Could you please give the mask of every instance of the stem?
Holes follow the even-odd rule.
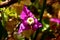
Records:
[[[5,20],[3,11],[1,11],[2,22],[3,28],[5,25]]]
[[[43,4],[40,14],[40,21],[42,24],[42,19],[44,11],[44,10],[46,7],[46,0],[44,0],[43,3]]]
[[[46,7],[46,0],[43,0],[43,4],[40,14],[41,12],[40,17],[40,21],[42,24],[42,19],[45,7]],[[41,28],[40,28],[36,31],[35,38],[34,36],[33,40],[36,40],[37,36],[39,33]]]

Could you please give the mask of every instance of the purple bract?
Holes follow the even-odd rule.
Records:
[[[59,23],[60,25],[60,19],[55,18],[51,18],[50,21],[52,22]]]
[[[39,22],[38,21],[34,16],[30,10],[27,10],[29,9],[25,6],[24,6],[22,11],[20,15],[20,20],[21,18],[22,22],[20,25],[20,29],[19,27],[18,34],[19,34],[25,30],[27,30],[31,29],[35,31],[40,27],[42,27],[42,24]]]

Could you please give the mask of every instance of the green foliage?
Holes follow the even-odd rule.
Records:
[[[3,27],[1,21],[0,22],[0,40],[1,40],[2,36],[4,38],[6,38],[8,34],[7,35],[7,30]]]
[[[16,18],[17,17],[17,13],[16,13],[15,9],[9,7],[7,8],[1,8],[1,11],[2,9],[4,13],[4,17],[9,17],[7,16],[14,17]]]
[[[49,18],[45,18],[45,19],[42,20],[47,24],[49,24]]]
[[[1,21],[2,23],[0,25],[0,29],[1,27],[0,31],[1,35],[0,33],[0,38],[4,37],[5,38],[6,38],[8,34],[7,33],[6,28],[5,30],[5,25],[9,18],[10,17],[12,17],[17,18],[17,14],[15,10],[15,9],[8,7],[6,8],[0,8],[1,13],[0,14],[0,15],[2,19]]]
[[[5,12],[5,14],[12,17],[16,17],[17,15],[16,11],[15,10],[15,9],[9,7],[7,8],[6,8],[4,12]]]
[[[43,19],[45,20],[42,20],[43,27],[42,31],[44,31],[48,29],[49,28],[49,24],[46,23],[50,21],[45,22],[47,21],[44,21],[48,19]]]
[[[11,17],[17,18],[17,14],[15,10],[16,9],[10,8],[12,7],[8,7],[6,8],[0,8],[1,12],[0,16],[2,17],[2,25],[5,26],[5,24],[8,20],[10,16]]]

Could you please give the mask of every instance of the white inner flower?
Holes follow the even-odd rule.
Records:
[[[30,25],[34,23],[34,19],[30,17],[30,18],[27,19],[27,23]]]

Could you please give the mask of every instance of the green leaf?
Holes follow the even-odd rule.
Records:
[[[7,35],[7,30],[3,27],[1,21],[0,22],[0,40],[1,40],[2,37],[6,38],[8,34]]]
[[[42,20],[43,28],[42,30],[43,32],[49,28],[49,24],[45,23],[44,20]]]
[[[44,20],[43,18],[44,23],[49,24],[49,18],[45,18]]]
[[[2,19],[2,23],[3,27],[5,26],[5,22],[4,13],[2,10],[1,15]]]

